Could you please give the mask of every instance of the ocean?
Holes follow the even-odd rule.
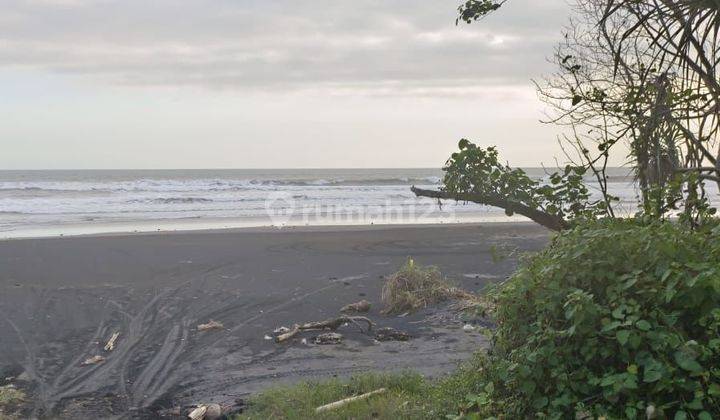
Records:
[[[161,231],[263,226],[338,225],[434,223],[494,222],[523,220],[519,217],[507,218],[502,210],[470,203],[443,202],[441,206],[434,200],[415,197],[410,190],[411,185],[426,188],[439,188],[443,174],[440,169],[276,169],[272,170],[70,170],[0,171],[0,238],[9,238],[142,231]],[[628,212],[634,210],[637,200],[637,191],[627,169],[611,169],[611,190],[620,197]],[[538,179],[544,176],[544,169],[528,168],[527,172]]]

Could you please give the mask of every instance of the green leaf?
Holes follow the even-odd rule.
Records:
[[[702,411],[702,412],[698,414],[698,419],[701,420],[712,420],[712,416],[709,412],[705,411]]]
[[[719,385],[715,383],[711,383],[708,389],[708,395],[713,396],[715,397],[720,396],[720,385]]]
[[[484,389],[487,394],[492,394],[494,391],[494,384],[493,382],[489,382],[485,387]]]
[[[648,321],[644,320],[641,320],[636,323],[636,327],[642,331],[648,331],[651,329],[651,325]]]
[[[615,329],[622,325],[622,323],[618,321],[614,321],[609,323],[604,326],[602,331],[605,332],[607,332]]]
[[[691,372],[695,373],[699,373],[703,371],[702,366],[698,363],[694,357],[686,352],[681,350],[675,353],[675,360],[680,367],[685,370]]]
[[[630,334],[630,332],[626,330],[621,330],[616,332],[616,338],[618,342],[622,345],[625,345],[628,341]]]
[[[622,319],[624,318],[623,309],[622,307],[618,307],[612,311],[612,316],[617,319]]]
[[[644,382],[649,383],[655,382],[662,378],[662,372],[658,370],[654,370],[648,369],[646,368],[644,372],[643,379]]]
[[[686,420],[687,418],[687,413],[684,411],[681,410],[675,413],[674,420]]]

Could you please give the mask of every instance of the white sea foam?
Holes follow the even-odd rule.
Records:
[[[441,208],[432,200],[416,198],[408,188],[413,185],[436,189],[442,179],[442,171],[432,169],[402,169],[356,170],[343,169],[337,170],[224,170],[190,171],[0,171],[0,236],[12,236],[39,226],[62,230],[63,226],[80,226],[84,228],[110,223],[125,224],[129,231],[139,224],[178,220],[221,221],[242,220],[243,224],[258,225],[270,224],[269,209],[285,214],[292,213],[288,223],[305,224],[403,223],[471,221],[476,219],[507,220],[501,210],[474,204],[445,202]],[[619,170],[611,177],[611,188],[631,210],[635,207],[636,193],[632,180],[626,176],[626,170]],[[282,199],[268,207],[267,199],[274,194],[282,194]],[[539,179],[546,175],[543,170],[534,170],[533,174]]]

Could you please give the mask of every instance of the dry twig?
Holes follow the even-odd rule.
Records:
[[[120,332],[115,332],[108,341],[104,348],[105,351],[111,351],[114,349],[116,340],[119,336]]]
[[[386,392],[386,388],[382,388],[377,390],[360,395],[343,399],[332,403],[321,406],[316,408],[315,412],[318,413],[339,408],[344,406],[352,402],[366,399],[372,397],[372,396],[381,394]]]

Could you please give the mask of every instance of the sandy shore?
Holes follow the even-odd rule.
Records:
[[[160,409],[199,402],[217,401],[229,405],[271,384],[375,370],[415,369],[432,376],[448,372],[474,351],[488,345],[482,335],[462,333],[459,324],[432,324],[435,308],[404,318],[379,315],[381,281],[411,256],[420,264],[434,264],[463,287],[474,291],[506,277],[516,265],[515,257],[494,263],[492,247],[516,248],[521,251],[537,251],[547,242],[548,232],[532,224],[505,223],[478,225],[342,227],[238,230],[14,240],[0,242],[0,379],[8,377],[31,391],[35,402],[31,415],[85,418],[118,415],[122,417],[151,417]],[[404,329],[416,337],[408,342],[374,343],[370,338],[348,329],[346,343],[336,346],[278,345],[263,338],[277,326],[333,318],[341,306],[364,298],[375,304],[369,316],[380,325]],[[197,332],[196,326],[211,319],[224,323],[223,331]],[[102,353],[107,361],[96,366],[80,366],[83,359]],[[115,332],[121,332],[115,349],[109,353],[102,350],[105,341]]]

